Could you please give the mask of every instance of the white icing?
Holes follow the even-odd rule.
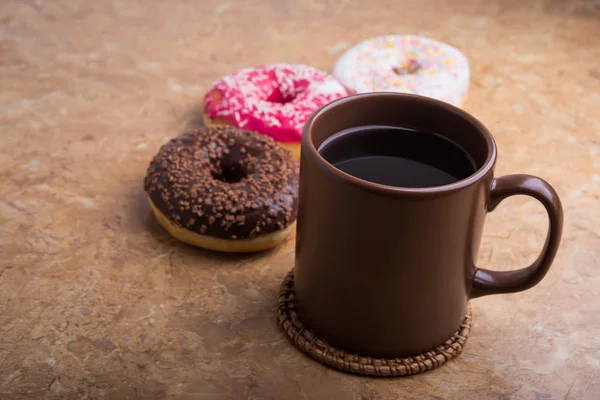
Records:
[[[457,106],[461,106],[469,87],[470,73],[469,64],[465,56],[457,49],[444,43],[422,37],[406,35],[391,35],[366,40],[351,48],[338,59],[333,70],[333,76],[350,90],[359,93],[379,91],[387,91],[417,94],[441,100]],[[406,58],[416,59],[420,67],[415,73],[399,75],[393,71],[393,67],[399,67]]]

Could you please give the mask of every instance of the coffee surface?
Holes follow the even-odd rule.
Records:
[[[403,127],[370,125],[346,129],[335,134],[322,143],[318,150],[326,160],[340,170],[361,179],[375,183],[391,186],[411,188],[421,188],[447,185],[469,177],[476,171],[475,163],[469,154],[457,144],[436,133],[426,130]]]

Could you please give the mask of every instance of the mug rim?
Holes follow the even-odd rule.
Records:
[[[439,194],[453,191],[467,187],[481,180],[493,169],[496,159],[497,151],[496,144],[489,130],[475,117],[463,110],[448,103],[435,99],[414,94],[391,92],[371,92],[351,95],[337,99],[321,107],[310,116],[303,129],[301,144],[301,158],[304,153],[322,169],[345,181],[363,188],[385,194]],[[312,128],[315,119],[337,106],[363,98],[371,97],[403,98],[427,102],[436,107],[453,114],[469,122],[485,139],[488,149],[486,160],[474,173],[463,179],[453,183],[439,186],[415,188],[393,186],[376,183],[359,178],[342,171],[330,163],[319,153],[312,140]]]

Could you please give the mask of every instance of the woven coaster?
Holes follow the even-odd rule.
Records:
[[[459,355],[462,351],[470,332],[472,321],[472,313],[469,305],[465,318],[458,331],[441,345],[432,350],[412,357],[396,358],[374,358],[347,352],[329,345],[326,341],[318,337],[307,327],[303,323],[297,315],[294,294],[294,272],[292,269],[283,281],[280,292],[277,311],[279,324],[292,342],[300,349],[318,361],[329,366],[343,371],[362,375],[391,377],[412,375],[428,371],[438,367]]]

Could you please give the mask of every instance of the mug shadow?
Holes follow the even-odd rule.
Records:
[[[600,16],[600,5],[597,1],[591,0],[580,2],[572,2],[561,0],[546,0],[543,4],[542,10],[546,13],[553,16],[566,17],[570,16],[579,19],[591,20],[596,19]]]

